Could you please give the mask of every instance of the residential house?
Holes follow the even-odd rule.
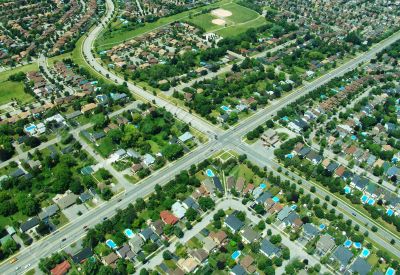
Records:
[[[335,247],[335,242],[331,236],[329,235],[324,235],[322,236],[321,236],[316,245],[316,249],[323,255],[324,255],[330,251]]]
[[[116,266],[115,263],[119,258],[117,254],[114,252],[112,252],[106,256],[103,257],[102,262],[104,265],[114,267]]]
[[[190,257],[186,258],[188,259],[184,259],[182,258],[177,261],[177,263],[178,267],[182,269],[183,271],[187,273],[191,273],[197,268],[199,264],[194,258]]]
[[[223,231],[221,230],[217,232],[211,232],[209,235],[209,237],[213,240],[219,245],[220,245],[226,240],[227,236],[227,234]]]
[[[85,247],[87,248],[84,248],[80,251],[74,255],[72,256],[72,260],[75,264],[79,264],[83,262],[87,259],[93,256],[93,252],[90,247]]]
[[[155,221],[151,223],[150,222],[150,227],[154,233],[155,233],[159,236],[161,236],[163,233],[164,224],[161,220],[157,220]]]
[[[217,176],[215,176],[211,179],[213,179],[214,184],[216,188],[220,193],[224,193],[224,189],[222,184],[220,180]]]
[[[179,201],[176,201],[172,206],[171,208],[172,212],[178,219],[182,219],[185,215],[186,211],[186,209],[183,204]]]
[[[346,248],[342,245],[341,245],[336,248],[332,255],[333,259],[337,260],[341,265],[342,267],[346,267],[349,263],[351,259],[354,255],[353,254],[350,250]]]
[[[278,220],[282,221],[289,216],[290,212],[292,211],[291,207],[287,206],[286,206],[278,213],[277,218]]]
[[[57,264],[54,268],[50,270],[50,273],[53,275],[63,275],[67,274],[69,270],[71,267],[70,262],[69,264],[68,260],[65,260],[59,264]]]
[[[143,158],[143,162],[146,166],[150,166],[155,162],[155,158],[151,155],[149,154],[145,154]]]
[[[232,214],[227,217],[226,217],[224,221],[224,225],[227,227],[234,233],[238,232],[244,225],[244,223],[240,220],[233,214]]]
[[[144,241],[143,240],[139,235],[135,235],[134,237],[128,240],[128,243],[132,251],[137,254],[142,250],[142,246],[144,245]]]
[[[357,258],[352,264],[349,269],[352,273],[356,273],[360,275],[368,275],[372,267],[371,266],[365,259],[358,257]]]
[[[49,218],[53,216],[58,212],[59,208],[56,204],[53,204],[49,206],[43,209],[42,208],[42,212],[38,214],[39,219],[44,220]]]
[[[174,225],[175,224],[179,221],[179,219],[167,210],[165,210],[160,212],[160,217],[162,221],[166,224]]]
[[[152,235],[154,234],[153,230],[149,227],[148,227],[144,229],[139,233],[139,236],[144,240],[142,241],[146,242],[151,239],[152,239]]]
[[[240,232],[242,239],[244,243],[248,244],[252,243],[256,241],[261,237],[259,233],[250,227],[244,227]]]
[[[232,270],[228,273],[231,275],[246,275],[247,273],[246,271],[241,265],[237,264],[231,269]]]
[[[262,195],[258,197],[255,201],[256,201],[256,203],[260,204],[264,204],[268,199],[272,198],[272,194],[270,192],[266,191],[267,192],[262,193]]]
[[[269,241],[270,240],[264,239],[261,242],[260,251],[262,254],[269,258],[272,258],[276,256],[279,256],[280,252],[280,249]]]
[[[116,253],[121,259],[125,259],[132,260],[134,259],[135,255],[131,250],[129,244],[126,243],[116,251]]]
[[[200,264],[205,261],[208,257],[209,253],[205,250],[201,248],[200,249],[196,249],[191,251],[189,254],[192,258],[193,258]]]
[[[21,224],[20,228],[20,232],[23,233],[24,233],[35,228],[39,225],[40,219],[36,216],[29,219],[25,222]]]
[[[310,223],[305,223],[303,226],[304,237],[309,240],[310,240],[316,237],[319,233],[318,229],[312,224]]]
[[[245,255],[240,261],[240,265],[249,273],[253,274],[256,270],[255,266],[253,265],[254,261],[253,257],[252,257],[249,255]]]
[[[194,210],[198,210],[199,209],[199,205],[197,203],[192,197],[190,197],[186,198],[182,203],[183,205],[186,209],[193,208]]]
[[[236,191],[241,192],[243,188],[245,183],[245,179],[243,177],[239,177],[236,182],[236,183],[235,187]]]
[[[203,248],[206,252],[210,253],[213,249],[217,247],[218,244],[210,237],[207,237],[203,239]]]

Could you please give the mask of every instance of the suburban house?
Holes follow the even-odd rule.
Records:
[[[160,212],[160,217],[162,221],[166,224],[174,225],[175,224],[180,220],[170,212],[167,210],[165,210]]]
[[[245,224],[234,215],[232,214],[225,219],[224,224],[227,227],[234,233],[238,232],[244,225]]]
[[[332,255],[332,258],[336,260],[340,263],[342,267],[346,267],[349,263],[352,257],[354,256],[353,253],[342,245],[341,245],[336,248]]]
[[[72,256],[72,259],[75,264],[79,264],[83,262],[87,259],[93,256],[93,252],[90,247],[85,247],[87,248],[84,248],[76,254]]]
[[[182,219],[185,215],[186,211],[186,209],[181,201],[177,201],[172,205],[171,210],[174,216],[175,215],[178,219]]]
[[[29,219],[25,222],[21,224],[20,228],[20,232],[23,233],[24,233],[30,230],[35,228],[39,225],[40,219],[36,216]]]
[[[260,251],[262,254],[269,258],[272,258],[276,256],[279,256],[280,253],[280,249],[269,241],[270,240],[264,239],[261,242]]]
[[[259,233],[250,227],[245,227],[240,231],[242,239],[244,243],[248,244],[252,243],[256,241],[261,237]]]

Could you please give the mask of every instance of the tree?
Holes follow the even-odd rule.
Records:
[[[205,211],[213,209],[215,207],[215,203],[211,198],[207,197],[201,197],[198,202],[199,202],[199,205],[202,210]]]
[[[74,180],[70,185],[69,189],[75,194],[79,194],[83,192],[84,189],[82,185],[79,180]]]
[[[45,223],[42,221],[40,221],[38,227],[36,229],[37,233],[43,236],[44,235],[48,234],[49,232],[49,226]]]
[[[263,231],[266,227],[265,222],[262,220],[261,219],[257,226],[257,228],[261,231]]]
[[[174,160],[182,156],[183,152],[183,147],[179,144],[170,144],[166,146],[162,151],[163,156],[167,158],[170,161]]]
[[[186,218],[190,221],[194,221],[196,218],[198,213],[197,212],[197,211],[190,207],[186,212],[185,214]]]
[[[275,235],[272,235],[270,239],[270,242],[273,244],[277,244],[281,242],[282,238],[279,234]]]
[[[167,250],[165,251],[164,251],[162,255],[163,255],[163,259],[166,260],[171,260],[172,258],[171,252]]]
[[[176,226],[175,228],[174,226],[174,235],[179,238],[182,238],[184,234],[180,227]]]

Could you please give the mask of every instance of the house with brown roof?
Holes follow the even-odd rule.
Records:
[[[81,110],[82,113],[84,113],[94,110],[97,106],[97,104],[95,103],[90,103],[85,105],[84,105]]]
[[[342,176],[345,171],[346,170],[344,166],[340,165],[335,171],[335,175],[339,177],[343,177]]]
[[[114,268],[115,267],[115,263],[119,258],[117,254],[113,252],[109,254],[108,255],[103,257],[102,262],[103,264],[107,266],[109,265]]]
[[[236,182],[235,188],[237,192],[238,190],[239,192],[242,191],[243,187],[245,183],[245,179],[243,177],[239,177]]]
[[[180,220],[170,212],[167,210],[165,210],[160,212],[160,217],[162,221],[166,224],[173,225],[175,224]]]
[[[221,230],[217,232],[211,232],[209,235],[210,238],[214,240],[217,244],[221,245],[226,239],[227,238],[227,234],[223,231]]]
[[[52,275],[64,275],[68,273],[68,272],[71,267],[70,263],[66,260],[57,265],[50,271]]]

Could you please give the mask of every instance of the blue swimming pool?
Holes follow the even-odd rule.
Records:
[[[292,159],[293,158],[293,154],[289,153],[291,154],[287,154],[285,157],[289,159]]]
[[[236,250],[238,251],[233,252],[231,256],[232,259],[235,260],[241,255],[241,251],[240,251]]]
[[[25,131],[29,133],[31,133],[37,129],[37,126],[33,124],[29,124],[29,125],[25,127]]]
[[[392,216],[394,213],[395,212],[391,209],[387,209],[386,213],[388,216]]]
[[[362,245],[361,244],[360,242],[354,242],[353,245],[356,249],[360,249]]]
[[[296,211],[297,205],[292,205],[291,208],[294,212],[295,209]]]
[[[116,249],[117,247],[117,246],[113,240],[109,239],[107,240],[106,241],[106,245],[110,247],[112,249]]]
[[[362,203],[365,204],[367,202],[368,198],[368,196],[367,195],[363,195],[361,198]]]
[[[321,231],[325,229],[326,227],[326,225],[322,224],[321,225],[320,223],[319,228]]]
[[[361,257],[365,258],[369,256],[370,254],[370,253],[369,249],[368,249],[364,247],[361,253]]]
[[[261,189],[265,189],[266,188],[266,184],[265,183],[261,183],[260,186]]]
[[[395,274],[395,270],[393,268],[389,267],[386,272],[385,275],[394,275]]]
[[[369,198],[367,202],[369,205],[374,205],[375,203],[375,199],[371,198]]]
[[[275,196],[271,199],[276,203],[280,202],[279,201],[279,198]]]
[[[206,171],[206,175],[209,177],[214,177],[215,176],[212,170],[211,169],[207,169]]]
[[[350,187],[346,185],[344,188],[345,194],[350,194],[351,192],[351,188]]]
[[[226,112],[230,111],[230,108],[224,105],[222,105],[221,108],[223,110]]]
[[[287,121],[289,121],[289,118],[286,116],[285,115],[282,119],[282,120]]]
[[[349,248],[351,246],[352,242],[351,240],[347,240],[344,242],[344,246],[347,248]]]
[[[357,137],[354,135],[352,135],[351,138],[353,140],[357,140]]]
[[[133,238],[134,236],[134,234],[132,230],[130,229],[126,229],[125,228],[124,233],[128,238]]]

